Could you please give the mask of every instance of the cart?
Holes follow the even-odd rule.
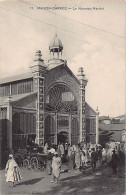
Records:
[[[23,161],[26,157],[28,155],[28,151],[25,149],[18,149],[18,150],[14,155],[14,157],[18,165],[19,166],[23,166]]]
[[[44,170],[42,171],[46,170],[47,155],[46,154],[38,153],[33,153],[29,154],[26,158],[26,159],[23,160],[23,167],[25,167],[27,169],[33,169],[35,171],[40,170]]]

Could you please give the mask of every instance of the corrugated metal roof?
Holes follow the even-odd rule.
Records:
[[[16,81],[26,79],[34,77],[33,76],[32,72],[28,72],[26,73],[13,76],[0,79],[0,84],[2,84]]]
[[[37,92],[33,92],[31,93],[27,93],[19,94],[11,96],[12,98],[12,102],[14,102],[19,100],[23,98],[36,93]],[[5,97],[0,97],[0,106],[2,106],[6,104],[5,102],[8,97],[9,96],[3,96]]]
[[[0,79],[0,84],[3,84],[12,82],[21,80],[26,79],[34,77],[33,76],[32,72],[28,72],[21,74],[8,77]],[[65,66],[67,71],[68,71],[71,76],[72,74],[72,78],[73,76],[78,83],[79,83],[79,80],[77,78],[70,69],[67,65]],[[47,73],[48,75],[48,71],[49,73],[52,69],[57,68],[59,68],[59,66],[52,68],[46,70],[48,70],[45,75],[45,77]],[[64,67],[64,64],[61,65]]]
[[[112,119],[107,116],[100,116],[99,119],[100,121],[105,120],[110,120]]]
[[[103,124],[99,124],[99,128],[104,131],[120,131],[124,129],[126,129],[126,125],[124,124],[107,124],[101,123]]]

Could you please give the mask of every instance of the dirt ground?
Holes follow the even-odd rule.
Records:
[[[52,175],[47,175],[45,171],[38,171],[36,172],[32,170],[27,170],[21,167],[21,171],[23,179],[19,182],[15,183],[15,187],[14,188],[10,188],[8,183],[6,183],[4,170],[0,171],[1,179],[1,187],[0,194],[3,195],[13,194],[18,195],[18,194],[27,195],[31,194],[36,195],[54,195],[52,194],[59,195],[82,195],[80,194],[87,195],[120,195],[126,195],[125,190],[125,169],[124,167],[120,167],[119,166],[118,171],[116,176],[113,175],[111,167],[102,166],[104,167],[102,167],[97,168],[97,169],[93,175],[91,169],[81,171],[77,170],[74,170],[62,171],[59,181],[59,183],[50,183]],[[67,169],[67,166],[61,168],[64,170]]]

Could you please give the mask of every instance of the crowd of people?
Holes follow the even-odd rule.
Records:
[[[120,144],[118,143],[110,143],[104,148],[101,147],[101,145],[95,145],[89,144],[87,145],[82,143],[70,146],[70,144],[66,143],[65,144],[61,143],[60,143],[56,146],[52,145],[50,148],[47,143],[46,143],[43,149],[44,154],[48,155],[47,156],[47,161],[46,168],[47,174],[52,175],[51,178],[52,178],[51,182],[55,182],[58,183],[58,180],[60,176],[62,164],[66,162],[69,164],[69,169],[83,170],[84,167],[92,167],[92,173],[96,172],[95,171],[97,162],[98,162],[102,165],[101,166],[105,164],[106,163],[111,165],[113,172],[115,176],[117,172],[117,167],[120,160],[122,158],[120,154],[121,154],[122,149],[121,151]],[[12,154],[11,155],[10,153],[8,163],[7,161],[5,172],[6,176],[6,180],[7,182],[11,182],[11,187],[15,186],[14,185],[14,181],[20,181],[22,178],[20,173],[20,169],[16,162],[15,161]]]

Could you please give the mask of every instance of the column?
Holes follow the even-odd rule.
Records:
[[[43,146],[44,144],[44,79],[41,74],[40,74],[38,78],[37,79],[38,86],[37,101],[37,129],[36,134],[37,132],[36,138],[36,142],[39,146]]]
[[[38,50],[35,55],[35,59],[34,60],[33,65],[30,66],[32,72],[34,76],[33,79],[34,79],[33,84],[33,90],[37,92],[37,106],[36,104],[37,110],[37,117],[36,134],[36,143],[40,146],[44,146],[44,75],[46,71],[46,65],[44,64],[44,60],[42,59],[41,58],[42,55],[40,50]]]
[[[71,114],[69,114],[69,143],[71,146],[71,125],[72,119]]]
[[[7,119],[6,117],[7,121],[7,148],[10,150],[12,150],[12,104],[11,106],[12,99],[13,98],[9,97],[5,100],[5,102],[7,106]]]
[[[3,138],[1,134],[0,135],[0,170],[2,167],[2,142]]]
[[[84,74],[83,72],[83,68],[82,67],[80,68],[79,69],[78,73],[77,77],[78,75],[78,79],[80,82],[80,100],[79,98],[80,106],[79,110],[80,112],[80,142],[82,142],[86,143],[86,127],[85,123],[86,125],[85,112],[85,87],[87,84],[87,79],[86,79]]]
[[[96,145],[99,144],[99,113],[98,108],[97,106],[96,115]]]
[[[57,121],[58,117],[57,111],[55,114],[55,124],[56,124],[55,128],[56,126],[55,131],[55,144],[57,145],[58,144],[57,141],[58,129]]]
[[[85,87],[84,89],[83,85],[81,85],[80,90],[80,142],[82,142],[86,143],[86,128],[85,123],[86,125],[85,118]]]

